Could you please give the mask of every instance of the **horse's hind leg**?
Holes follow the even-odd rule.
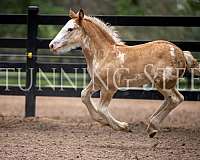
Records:
[[[184,99],[183,95],[181,94],[180,93],[177,89],[173,88],[174,89],[158,89],[159,91],[165,98],[164,102],[155,113],[151,116],[148,128],[147,129],[148,132],[150,137],[152,137],[156,134],[159,127],[159,125],[173,109],[177,107]]]
[[[111,127],[116,130],[122,130],[129,131],[129,128],[128,123],[124,122],[121,122],[115,119],[111,114],[108,109],[108,105],[109,105],[112,98],[115,92],[116,91],[110,91],[109,89],[109,91],[105,89],[102,89],[101,92],[100,102],[98,108],[99,113],[103,116],[101,117],[105,117],[105,118]]]
[[[101,116],[98,112],[96,107],[94,105],[91,100],[91,94],[95,92],[93,86],[94,88],[92,81],[88,84],[88,85],[81,93],[81,97],[82,101],[86,106],[92,118],[96,121],[104,125],[107,125],[108,123],[106,119]]]
[[[180,104],[184,99],[183,95],[175,88],[174,88],[170,90],[168,94],[168,96],[169,96],[167,100],[168,100],[169,104],[170,104],[169,107],[163,107],[163,108],[159,113],[154,116],[154,118],[158,119],[159,123],[161,123],[169,113],[170,112]]]

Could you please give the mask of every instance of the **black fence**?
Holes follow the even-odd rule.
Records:
[[[82,73],[84,71],[81,69],[87,66],[84,64],[62,64],[52,63],[48,64],[44,63],[37,63],[37,49],[47,49],[50,41],[49,39],[41,39],[37,37],[38,25],[64,25],[69,19],[69,17],[63,16],[58,16],[40,15],[38,7],[32,6],[28,8],[28,15],[0,15],[0,24],[27,24],[27,38],[0,38],[0,48],[26,48],[28,53],[32,53],[32,57],[27,56],[26,63],[10,62],[0,62],[0,68],[22,68],[22,70],[26,72],[26,85],[27,89],[32,79],[32,84],[31,88],[27,91],[23,91],[18,87],[9,87],[9,90],[6,90],[5,86],[0,86],[0,95],[17,95],[26,97],[25,104],[25,116],[35,116],[36,96],[59,96],[76,97],[80,97],[81,88],[77,89],[69,88],[62,90],[55,88],[55,90],[49,87],[44,88],[40,91],[36,85],[36,75],[39,68],[46,72],[52,72],[52,67],[59,71],[62,67],[67,73],[74,73],[74,68],[78,68],[78,72]],[[200,17],[183,17],[149,16],[96,16],[114,26],[147,26],[188,27],[200,27]],[[161,99],[163,98],[158,92],[153,90],[149,91],[141,90],[130,90],[128,91],[120,91],[115,94],[114,98],[151,99]],[[182,49],[196,52],[200,51],[200,41],[191,41],[187,42],[186,41],[182,42],[173,42]],[[185,100],[192,101],[200,101],[200,91],[181,91],[184,96],[185,96]],[[130,45],[134,45],[144,43],[148,41],[127,41],[126,44]],[[30,68],[34,68],[31,80],[31,72]],[[97,94],[94,96],[98,96],[98,92]]]

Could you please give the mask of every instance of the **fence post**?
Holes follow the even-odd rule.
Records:
[[[188,90],[191,90],[192,78],[192,73],[189,73],[187,79],[187,84]]]
[[[37,68],[36,64],[37,56],[36,58],[37,52],[37,39],[38,21],[38,14],[39,10],[37,6],[30,6],[28,7],[27,24],[27,47],[26,74],[26,89],[28,89],[25,96],[25,117],[35,116],[35,111],[36,97],[35,93]]]

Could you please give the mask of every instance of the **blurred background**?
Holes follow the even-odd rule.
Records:
[[[19,13],[19,14],[27,12],[27,6],[31,5],[35,5],[39,6],[41,14],[58,14],[67,15],[70,8],[77,10],[81,7],[85,10],[87,14],[92,15],[156,15],[164,15],[187,16],[200,16],[200,0],[147,0],[100,0],[102,1],[96,0],[39,0],[1,0],[0,11],[1,15],[3,13]],[[200,40],[199,28],[185,28],[177,27],[179,28],[155,27],[124,27],[127,29],[123,29],[119,28],[118,29],[123,39],[129,40],[138,39],[148,40],[157,39],[182,40]],[[3,37],[15,36],[16,37],[22,37],[26,36],[26,27],[7,26],[1,25],[0,36]],[[42,26],[39,30],[39,36],[42,37],[52,38],[57,33],[59,29],[55,26]]]
[[[40,14],[44,14],[53,15],[57,14],[64,15],[68,15],[69,8],[73,8],[76,12],[80,8],[84,9],[88,15],[137,15],[141,16],[146,15],[156,15],[163,16],[161,15],[176,16],[200,16],[200,0],[133,0],[1,0],[0,10],[0,14],[27,14],[27,7],[30,5],[34,5],[38,6],[40,10]],[[135,26],[128,27],[124,27],[118,26],[116,28],[120,35],[123,40],[150,40],[162,39],[172,41],[200,41],[200,28],[196,27],[133,27]],[[10,37],[25,38],[26,37],[27,31],[26,25],[0,25],[0,37],[3,38],[12,38]],[[73,51],[68,54],[76,54],[76,56],[80,56],[79,60],[76,59],[60,57],[38,57],[38,61],[52,62],[67,63],[72,62],[85,63],[84,59],[80,51]],[[57,25],[39,25],[38,37],[52,39],[58,33],[62,26]],[[7,56],[1,57],[0,55],[0,61],[4,60],[25,61],[26,57],[21,56],[17,56],[18,53],[24,53],[27,51],[24,49],[17,49],[1,48],[0,51],[6,53],[12,52],[16,52],[16,56]],[[50,55],[49,50],[42,49],[38,50],[38,55]],[[200,54],[193,53],[196,58],[200,59]]]

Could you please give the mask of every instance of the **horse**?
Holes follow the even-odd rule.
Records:
[[[128,132],[131,131],[131,124],[126,122],[122,122],[113,117],[108,108],[113,96],[116,92],[119,89],[135,87],[141,87],[145,85],[153,85],[164,97],[164,101],[156,111],[148,118],[147,125],[147,132],[150,137],[154,137],[160,129],[160,124],[172,110],[178,106],[184,99],[183,95],[176,89],[176,85],[179,78],[183,76],[186,71],[192,68],[199,68],[199,64],[189,51],[183,51],[174,44],[168,41],[160,40],[154,41],[139,45],[129,46],[122,42],[118,34],[114,28],[95,17],[85,15],[83,8],[76,13],[70,9],[69,14],[70,19],[51,42],[50,41],[49,47],[52,52],[57,55],[67,52],[77,47],[81,47],[87,64],[87,70],[91,78],[90,82],[87,86],[81,93],[81,97],[82,101],[86,106],[92,118],[96,121],[104,125],[108,125],[114,129]],[[97,91],[100,91],[100,99],[98,105],[95,106],[90,96]],[[193,73],[200,75],[199,69],[195,69]]]

